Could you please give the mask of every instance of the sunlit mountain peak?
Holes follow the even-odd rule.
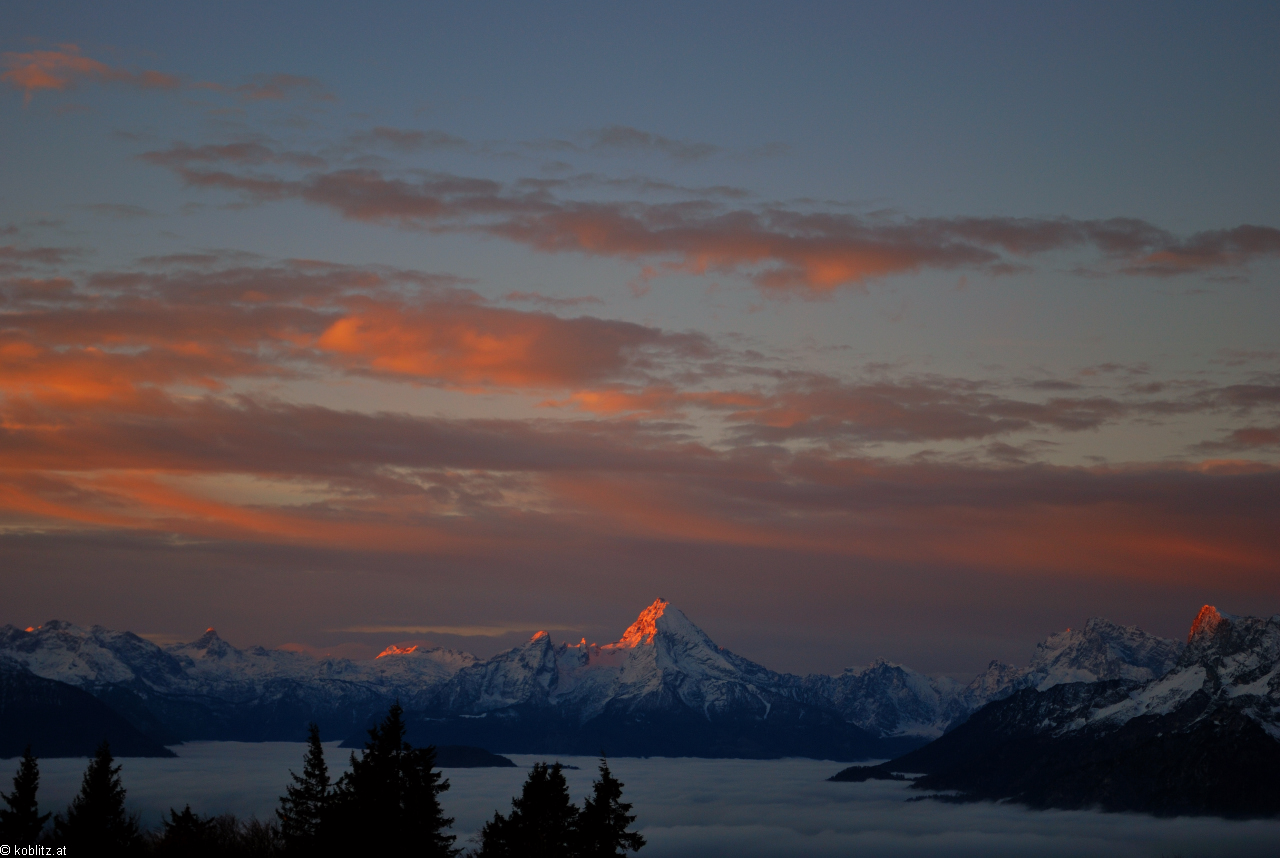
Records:
[[[394,645],[390,645],[375,657],[379,659],[385,656],[398,655],[406,655],[414,652],[418,649],[418,645],[414,645],[405,647]]]
[[[1223,620],[1223,616],[1214,606],[1204,605],[1195,618],[1188,634],[1188,643],[1200,635],[1212,635]]]
[[[663,615],[669,603],[659,597],[648,607],[641,612],[637,619],[624,633],[616,645],[620,647],[633,647],[643,644],[651,644],[657,632],[657,622]]]

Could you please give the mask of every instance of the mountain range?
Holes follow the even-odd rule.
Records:
[[[832,779],[845,780],[912,775],[920,789],[958,791],[962,797],[1016,801],[1035,807],[1075,808],[1098,807],[1110,811],[1141,811],[1160,815],[1209,814],[1240,817],[1273,816],[1280,812],[1280,618],[1234,617],[1205,605],[1194,620],[1187,641],[1170,670],[1147,675],[1138,669],[1116,677],[1082,675],[1077,681],[1024,686],[976,711],[965,723],[928,745],[876,767],[850,767]],[[1149,649],[1151,655],[1163,658],[1163,650]]]
[[[396,699],[405,707],[412,742],[478,746],[501,752],[590,753],[756,757],[803,756],[842,760],[893,757],[920,746],[961,724],[984,704],[1029,690],[1076,682],[1137,681],[1165,674],[1179,657],[1182,645],[1100,619],[1090,620],[1083,629],[1054,635],[1039,645],[1026,669],[995,662],[967,686],[883,661],[834,676],[779,674],[717,645],[679,610],[660,598],[644,610],[616,643],[555,643],[541,631],[524,644],[485,660],[452,649],[391,646],[373,661],[322,658],[283,650],[231,647],[211,628],[193,642],[162,647],[131,633],[51,621],[38,628],[0,628],[0,660],[10,672],[58,682],[93,696],[156,746],[188,740],[300,740],[309,722],[318,722],[324,735],[361,743],[364,729]]]

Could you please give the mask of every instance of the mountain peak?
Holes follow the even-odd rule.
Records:
[[[1223,615],[1213,606],[1204,604],[1194,620],[1188,635],[1188,643],[1200,635],[1212,636],[1224,619]]]
[[[224,642],[213,627],[209,627],[202,636],[190,644],[191,649],[204,652],[207,656],[221,658],[225,656],[231,651],[229,645]]]
[[[659,597],[652,604],[642,611],[638,617],[624,633],[616,645],[626,647],[635,647],[642,644],[651,644],[657,632],[657,622],[663,615],[669,603]]]
[[[418,645],[414,645],[405,647],[398,646],[393,644],[389,646],[376,656],[375,659],[379,659],[386,656],[397,655],[408,655],[418,650]]]

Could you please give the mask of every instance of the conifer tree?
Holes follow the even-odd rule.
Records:
[[[317,723],[309,724],[308,749],[304,757],[304,769],[301,776],[289,771],[294,783],[286,787],[286,795],[280,798],[280,807],[276,812],[281,824],[281,831],[289,851],[304,855],[313,850],[321,833],[321,827],[329,809],[331,785]]]
[[[39,815],[36,796],[39,782],[38,762],[32,753],[31,746],[27,745],[13,781],[13,792],[9,794],[0,793],[8,808],[0,809],[0,841],[11,844],[30,845],[38,841],[50,814]]]
[[[599,770],[600,778],[593,783],[593,795],[586,798],[578,823],[578,855],[582,858],[615,858],[629,851],[639,851],[645,844],[645,838],[637,832],[628,831],[629,826],[636,821],[636,816],[629,813],[633,804],[621,801],[623,784],[614,777],[608,767],[607,760],[602,757]]]
[[[138,846],[141,842],[138,816],[125,811],[125,791],[119,778],[120,766],[114,766],[108,743],[104,740],[85,772],[81,789],[68,808],[65,817],[58,815],[54,817],[54,837],[57,844],[83,848],[83,854],[112,854]]]
[[[162,819],[163,827],[154,849],[155,853],[160,856],[175,856],[175,858],[202,858],[218,854],[220,850],[217,834],[213,820],[201,818],[194,814],[188,804],[181,813],[172,808],[169,812],[169,819]]]
[[[437,796],[450,787],[436,768],[434,746],[416,749],[404,740],[403,710],[397,701],[382,723],[369,730],[369,737],[361,757],[351,756],[351,770],[341,778],[335,791],[333,809],[334,839],[350,849],[373,844],[396,849],[396,854],[452,857],[460,851],[453,847],[456,836],[445,833],[454,820],[443,815]]]
[[[482,828],[479,858],[562,858],[573,853],[577,837],[578,809],[570,800],[568,787],[559,762],[548,766],[545,762],[534,765],[523,787],[521,796],[512,800],[512,810],[508,818],[496,812],[493,819]]]

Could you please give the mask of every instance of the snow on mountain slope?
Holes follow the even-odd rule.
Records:
[[[1028,684],[1042,690],[1057,684],[1072,682],[1093,682],[1117,679],[1142,683],[1160,677],[1173,668],[1183,648],[1178,642],[1151,635],[1134,626],[1122,626],[1100,618],[1090,618],[1082,629],[1067,631],[1053,635],[1037,646],[1026,675]]]
[[[950,720],[948,713],[955,705],[961,686],[947,677],[931,677],[880,659],[867,667],[847,668],[838,676],[810,675],[802,679],[802,686],[809,695],[830,700],[845,719],[879,735],[936,737],[942,733]]]
[[[882,737],[936,737],[984,704],[1026,687],[1045,689],[1061,683],[1121,679],[1134,683],[1163,674],[1175,661],[1181,645],[1102,620],[1090,620],[1083,629],[1055,634],[1039,645],[1027,669],[995,663],[966,687],[881,660],[834,676],[778,674],[719,646],[679,610],[660,598],[643,610],[614,644],[555,643],[541,631],[524,644],[486,660],[453,650],[391,646],[373,661],[359,662],[256,647],[241,650],[224,642],[212,628],[194,642],[161,647],[130,633],[53,621],[33,630],[0,628],[0,651],[41,677],[60,680],[105,695],[116,688],[160,702],[144,704],[181,735],[181,725],[201,722],[204,733],[215,733],[233,722],[243,730],[264,711],[280,725],[305,718],[370,711],[398,698],[408,710],[471,717],[533,709],[584,723],[605,713],[631,718],[651,714],[694,713],[705,719],[734,718],[765,721],[817,712]],[[213,721],[193,712],[192,707],[219,711]],[[178,710],[161,706],[164,700],[182,702]],[[1271,682],[1261,674],[1250,681]]]
[[[881,767],[889,771],[923,773],[914,786],[929,790],[955,790],[974,798],[1017,801],[1034,807],[1083,808],[1150,813],[1162,816],[1212,814],[1236,818],[1275,817],[1280,811],[1280,617],[1232,617],[1205,605],[1193,622],[1187,642],[1171,671],[1139,683],[1125,677],[1099,681],[1062,681],[1040,688],[1032,684],[986,706],[948,734]],[[1090,672],[1091,659],[1083,655],[1069,670]],[[1153,648],[1154,670],[1160,668],[1163,647]],[[865,775],[865,770],[847,772],[850,777]],[[1045,647],[1053,655],[1064,647]],[[1052,656],[1039,663],[1053,666]],[[1141,653],[1127,655],[1141,661]]]
[[[585,721],[607,710],[631,712],[682,706],[708,716],[729,711],[766,717],[779,691],[781,676],[717,646],[680,611],[661,598],[645,609],[617,642],[604,645],[552,643],[546,632],[539,632],[526,644],[460,671],[437,696],[437,707],[454,712],[476,715],[516,706],[557,707]]]
[[[1090,712],[1087,718],[1062,725],[1064,730],[1089,729],[1109,730],[1117,728],[1140,716],[1170,714],[1192,706],[1198,710],[1186,720],[1189,725],[1214,716],[1224,710],[1238,711],[1256,722],[1275,738],[1280,739],[1280,615],[1267,618],[1234,616],[1220,613],[1212,606],[1205,605],[1192,624],[1186,646],[1172,671],[1130,692],[1124,699]]]
[[[866,668],[849,668],[837,676],[807,676],[800,683],[806,695],[830,700],[847,720],[881,735],[937,737],[987,703],[1007,697],[1022,688],[1034,687],[1043,690],[1062,683],[1093,682],[1120,679],[1135,683],[1161,676],[1173,667],[1182,646],[1176,642],[1150,635],[1137,628],[1121,626],[1096,617],[1087,621],[1083,628],[1056,633],[1038,645],[1027,668],[1018,668],[995,660],[964,688],[950,679],[932,677],[880,660]]]
[[[176,696],[215,697],[228,702],[257,700],[279,694],[285,686],[324,699],[336,698],[354,686],[381,696],[421,694],[423,688],[444,682],[458,670],[475,663],[475,656],[450,650],[427,649],[369,662],[355,662],[345,659],[316,659],[304,654],[258,647],[240,650],[224,642],[212,628],[195,641],[164,648],[128,632],[116,632],[97,626],[87,629],[62,621],[52,621],[30,631],[7,626],[0,630],[0,650],[39,676],[90,689],[119,685],[137,693]]]
[[[1071,640],[1056,634],[1037,652],[1038,660],[1013,683],[1020,686],[1002,710],[1003,728],[1060,737],[1074,734],[1104,736],[1122,729],[1156,731],[1158,735],[1193,731],[1204,721],[1219,721],[1238,715],[1254,721],[1273,737],[1280,740],[1280,615],[1267,618],[1230,616],[1205,605],[1194,620],[1186,645],[1169,671],[1160,672],[1172,643],[1146,640],[1133,629],[1092,623],[1095,633],[1100,627],[1102,642],[1138,644],[1131,649],[1119,649],[1140,663],[1105,664],[1100,658],[1100,641]],[[1141,728],[1139,718],[1164,726]],[[1081,656],[1074,661],[1062,655],[1073,649]],[[1113,676],[1098,676],[1098,666]],[[1147,670],[1146,681],[1135,681],[1132,676],[1142,677]]]
[[[1134,626],[1122,626],[1101,618],[1090,618],[1083,628],[1056,633],[1038,644],[1028,667],[1021,670],[995,660],[959,694],[960,705],[951,710],[953,715],[961,717],[990,701],[1004,698],[1023,688],[1035,688],[1042,691],[1059,684],[1082,682],[1091,683],[1114,680],[1138,684],[1161,677],[1174,667],[1184,646],[1178,642],[1149,634]]]
[[[0,650],[38,676],[65,682],[80,687],[108,684],[122,684],[142,690],[161,690],[181,685],[187,680],[182,664],[155,644],[128,632],[116,632],[96,625],[88,629],[55,619],[36,629],[24,630],[11,626],[0,627]]]

